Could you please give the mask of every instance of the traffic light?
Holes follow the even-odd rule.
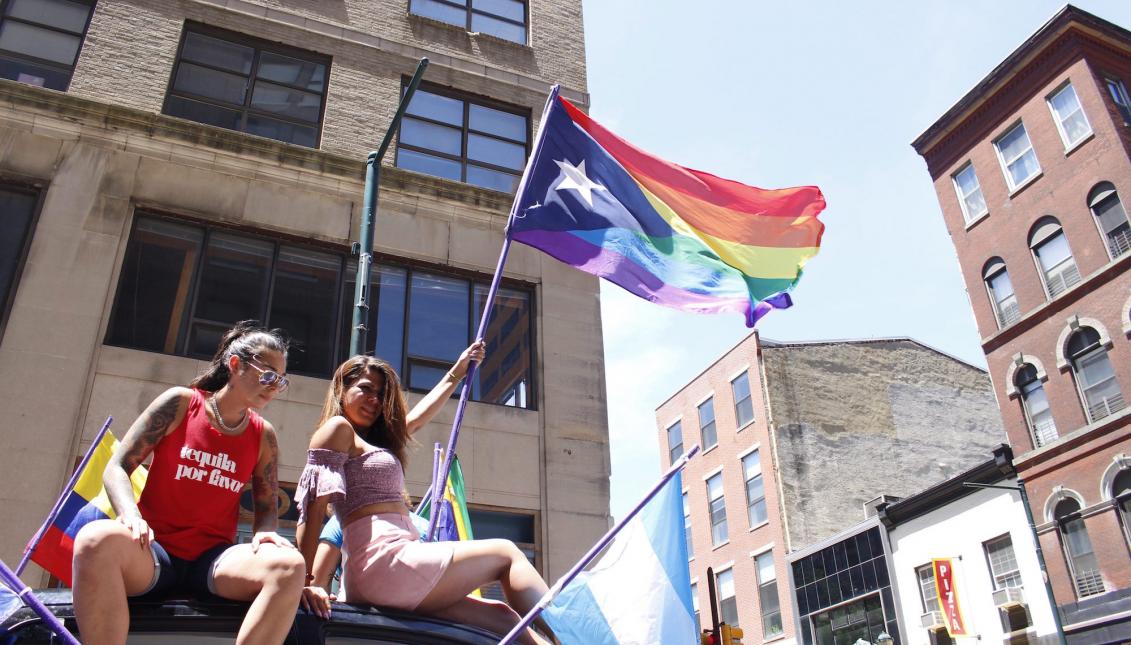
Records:
[[[709,631],[702,631],[701,636],[700,645],[720,645],[717,640],[713,632]]]
[[[733,627],[724,623],[720,625],[721,645],[742,645],[743,630],[736,626]]]

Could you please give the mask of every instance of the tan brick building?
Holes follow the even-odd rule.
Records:
[[[1131,32],[1069,5],[1049,20],[912,144],[927,164],[962,269],[1019,476],[1026,483],[1056,595],[1071,642],[1107,642],[1131,637],[1131,563],[1127,517],[1131,492],[1131,410],[1126,405],[1131,376],[1131,230],[1124,203],[1131,186],[1131,105],[1126,84],[1131,83]]]
[[[838,579],[831,552],[829,571],[816,578],[794,581],[786,555],[829,540],[865,517],[866,504],[881,494],[907,495],[975,464],[1003,438],[986,372],[909,339],[783,343],[760,339],[754,331],[658,407],[656,412],[663,467],[693,444],[703,445],[704,453],[689,462],[683,476],[693,590],[702,626],[710,627],[707,567],[714,570],[722,620],[743,627],[746,642],[812,642],[813,624],[844,607],[873,603],[884,608],[877,629],[896,630],[898,611],[886,590],[890,578],[882,544],[851,552],[864,560],[836,562],[850,584],[845,589],[827,584]],[[821,586],[821,593],[798,614],[790,589],[802,595]],[[850,576],[859,574],[858,586]]]
[[[201,369],[222,330],[240,318],[258,318],[294,337],[289,367],[294,385],[264,412],[280,431],[282,481],[294,487],[333,367],[345,356],[354,279],[350,246],[357,234],[366,154],[380,142],[407,80],[422,56],[432,61],[397,141],[385,159],[377,218],[370,345],[399,368],[415,401],[471,339],[500,247],[503,224],[550,84],[581,105],[588,103],[580,0],[500,0],[481,10],[439,0],[346,0],[339,2],[220,0],[83,0],[34,4],[12,0],[0,18],[0,77],[0,115],[0,414],[6,421],[0,463],[0,557],[13,564],[106,416],[113,415],[119,437],[146,403],[165,387],[189,382]],[[459,449],[478,535],[514,538],[551,580],[563,573],[608,526],[609,455],[597,280],[524,247],[511,250],[485,365],[467,413]],[[420,496],[430,479],[432,442],[446,440],[454,404],[422,433],[408,469],[409,492]],[[284,527],[293,529],[294,509],[283,499]],[[47,582],[33,570],[29,582]]]

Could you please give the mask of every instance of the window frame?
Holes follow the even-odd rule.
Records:
[[[530,0],[515,0],[523,4],[524,13],[523,20],[521,24],[512,19],[482,10],[475,10],[473,1],[468,1],[464,4],[447,0],[429,0],[453,9],[466,11],[466,21],[462,26],[467,33],[476,33],[517,45],[528,47],[531,35],[530,24]],[[486,32],[474,32],[472,25],[473,15],[477,13],[498,21],[521,27],[524,32],[524,42],[519,42]],[[408,14],[423,19],[455,27],[462,27],[455,23],[413,12],[413,0],[408,1]]]
[[[995,591],[1006,588],[1023,588],[1023,582],[1021,578],[1021,570],[1017,555],[1012,543],[1012,537],[1010,533],[1006,533],[982,542],[983,551],[994,592]],[[995,570],[990,551],[992,545],[1007,541],[1014,561],[1015,568],[1009,571],[1000,573]],[[1017,585],[1009,585],[1001,584],[1000,578],[1007,578],[1015,575],[1017,580]]]
[[[983,271],[983,282],[999,330],[1003,330],[1016,324],[1023,317],[1016,291],[1012,284],[1012,279],[1009,275],[1008,266],[999,257],[989,260]],[[1009,309],[1004,309],[997,299],[991,282],[1004,275],[1010,283],[1012,293],[1001,302],[1007,301],[1012,298],[1017,311],[1015,320],[1009,318],[1005,313]],[[996,266],[995,260],[1000,261],[1000,268]]]
[[[988,204],[986,203],[984,192],[981,188],[980,181],[977,176],[975,167],[972,161],[967,161],[964,165],[954,172],[951,176],[952,185],[956,193],[965,224],[970,225],[989,214]],[[967,206],[966,198],[974,192],[964,196],[958,180],[958,177],[969,170],[977,185],[975,191],[982,196],[983,210],[978,213],[970,213]]]
[[[737,582],[735,577],[733,564],[715,572],[715,586],[718,591],[719,618],[720,622],[726,622],[723,607],[725,601],[733,599],[735,611],[735,619],[734,623],[728,623],[731,627],[735,627],[739,626],[738,617]],[[722,586],[719,579],[725,574],[729,574],[731,581],[730,585],[734,593],[726,598],[722,594]]]
[[[1094,130],[1084,110],[1082,102],[1072,83],[1068,80],[1046,96],[1046,104],[1049,108],[1055,125],[1065,148],[1066,153],[1071,151],[1085,142],[1094,134]],[[1087,128],[1087,132],[1074,141],[1069,141],[1068,136],[1063,124],[1064,119],[1061,118],[1053,104],[1053,100],[1067,91],[1071,91],[1076,100],[1077,110],[1081,115]]]
[[[1056,225],[1058,230],[1037,241],[1030,241],[1030,251],[1048,302],[1061,296],[1083,281],[1071,246],[1062,225],[1057,220]],[[1046,270],[1040,256],[1039,249],[1049,244],[1058,236],[1063,239],[1064,243],[1068,250],[1067,258],[1051,268]],[[1067,273],[1066,263],[1071,263],[1076,275],[1076,279],[1072,284],[1068,284],[1068,279],[1064,280],[1065,286],[1061,291],[1054,293],[1050,281],[1051,277],[1058,277]],[[1035,225],[1035,229],[1039,230],[1046,225]]]
[[[714,409],[714,396],[712,395],[696,406],[697,412],[697,417],[702,445],[702,451],[705,452],[717,446],[718,444],[718,435],[717,416]],[[709,422],[704,425],[703,418],[703,408],[710,404],[711,418]],[[710,426],[714,441],[708,444],[707,440],[706,431],[708,426]]]
[[[737,432],[743,429],[747,426],[755,422],[757,416],[753,401],[753,391],[750,380],[749,368],[744,368],[740,373],[735,375],[729,382],[733,403]],[[746,381],[747,395],[741,399],[736,398],[735,383],[745,377]],[[746,401],[750,401],[750,418],[744,422],[741,419],[739,413],[739,405]]]
[[[765,493],[765,481],[764,470],[761,464],[760,448],[755,448],[740,457],[740,464],[742,468],[744,484],[744,493],[747,504],[747,512],[748,524],[750,529],[766,524],[769,520],[767,499]],[[761,479],[763,490],[762,497],[756,500],[750,500],[750,482],[756,479]],[[745,461],[753,456],[757,456],[758,462],[758,473],[748,479],[746,476],[747,466]],[[753,508],[760,502],[767,519],[760,522],[755,523],[752,516]]]
[[[758,594],[760,621],[762,626],[763,639],[767,640],[775,638],[784,634],[784,623],[782,615],[781,598],[776,568],[777,563],[773,556],[773,550],[771,549],[753,555],[755,574],[755,579],[758,589]],[[774,578],[768,581],[762,581],[759,559],[764,557],[769,557],[774,571]],[[777,601],[777,611],[767,613],[763,600],[763,596],[772,585],[773,593]],[[779,625],[778,631],[769,631],[767,618],[776,615]]]
[[[199,124],[313,150],[321,150],[322,139],[332,67],[332,57],[321,53],[267,40],[242,33],[186,19],[183,23],[174,60],[162,103],[161,114]],[[317,123],[313,124],[316,128],[314,145],[310,146],[256,134],[246,130],[248,115],[253,114],[307,128],[312,124],[277,114],[250,108],[262,58],[263,51],[307,62],[325,65],[325,76]],[[232,104],[223,103],[218,99],[178,91],[176,96],[174,87],[183,58],[184,46],[190,33],[194,33],[254,49],[250,72],[248,71],[244,102],[239,108]],[[240,112],[241,129],[232,129],[175,115],[169,113],[169,102],[174,96],[220,108]],[[266,82],[307,93],[316,93],[311,90],[264,78]],[[193,65],[230,74],[237,73],[204,63],[188,61]]]
[[[706,495],[708,503],[708,518],[711,528],[711,537],[712,547],[716,548],[729,542],[729,521],[726,508],[726,493],[723,481],[723,472],[721,469],[705,477]],[[712,505],[718,500],[721,504],[721,521],[715,523]],[[717,497],[711,497],[711,481],[718,477],[718,489],[721,494]],[[726,533],[717,539],[716,538],[717,533]]]
[[[1022,120],[1018,120],[1015,124],[1008,128],[999,136],[993,140],[993,146],[1001,167],[1008,188],[1011,195],[1041,176],[1043,171],[1027,129]],[[1023,129],[1028,146],[1027,150],[1008,161],[1004,157],[1000,142],[1019,128]],[[1036,167],[1035,172],[1025,178],[1018,183],[1014,183],[1010,165],[1024,157],[1026,153],[1032,151]]]
[[[1096,184],[1089,192],[1087,204],[1098,232],[1108,254],[1109,260],[1113,261],[1131,252],[1131,248],[1126,249],[1117,256],[1114,252],[1113,245],[1114,241],[1108,231],[1104,230],[1097,208],[1112,199],[1118,204],[1124,215],[1124,222],[1111,230],[1114,232],[1125,226],[1129,228],[1128,237],[1131,237],[1131,219],[1114,184],[1109,181],[1103,181]],[[1106,186],[1110,186],[1110,192],[1106,191]]]
[[[929,562],[914,568],[923,614],[933,612],[941,612],[941,607],[938,603],[933,564]],[[923,575],[925,572],[930,574],[930,594],[927,593],[927,589],[925,588],[926,580]],[[935,606],[932,609],[929,603],[933,602]]]
[[[66,73],[67,77],[65,87],[56,91],[67,92],[72,81],[74,72],[85,45],[93,15],[97,7],[97,0],[69,0],[77,4],[83,4],[89,7],[86,20],[81,33],[76,33],[48,25],[10,16],[7,12],[12,0],[0,0],[0,29],[7,20],[13,20],[20,23],[47,30],[78,37],[79,43],[72,63],[67,67],[56,62],[6,50],[0,50],[0,56],[9,57],[16,60]],[[55,89],[42,86],[32,85],[46,89]]]
[[[468,142],[471,134],[510,144],[517,144],[519,141],[482,131],[471,131],[470,112],[472,104],[521,117],[525,120],[524,164],[529,161],[532,149],[533,125],[533,115],[529,108],[499,101],[488,97],[425,82],[418,88],[428,93],[462,102],[462,123],[460,127],[460,139],[461,153],[457,155],[402,142],[403,129],[398,130],[393,165],[398,168],[446,181],[454,181],[483,190],[499,191],[468,182],[467,178],[469,165],[500,173],[514,175],[517,183],[523,173],[523,168],[516,169],[471,159],[468,154]],[[460,179],[456,180],[400,166],[402,148],[408,151],[440,158],[460,164]],[[405,117],[433,125],[454,129],[453,124],[426,117],[408,113],[406,108]],[[402,97],[412,79],[408,77],[402,77],[401,92]]]
[[[685,538],[687,542],[688,552],[688,561],[694,559],[694,553],[692,535],[692,531],[693,525],[691,519],[690,499],[687,491],[681,491]]]
[[[331,362],[330,373],[291,370],[295,374],[323,379],[330,378],[335,366],[344,360],[348,345],[348,334],[343,341],[341,331],[348,318],[339,313],[352,296],[356,274],[350,271],[349,263],[355,260],[349,248],[284,234],[267,233],[255,228],[228,225],[209,220],[173,215],[157,210],[137,208],[134,213],[127,239],[127,246],[134,241],[139,222],[148,219],[201,229],[200,251],[191,270],[190,288],[181,318],[169,322],[178,326],[173,352],[158,351],[110,342],[119,313],[116,306],[124,265],[119,265],[108,324],[102,342],[107,345],[199,360],[199,356],[189,354],[189,333],[199,298],[207,248],[213,234],[220,233],[266,242],[273,245],[271,262],[260,310],[270,316],[275,287],[279,249],[284,246],[331,255],[339,260],[339,275],[332,336],[330,340]],[[394,366],[402,377],[402,389],[413,392],[427,392],[431,388],[410,388],[407,375],[410,357],[408,353],[409,328],[408,323],[411,312],[411,278],[415,271],[458,279],[467,283],[469,297],[468,308],[468,336],[474,336],[475,292],[477,286],[489,287],[490,278],[484,274],[382,253],[373,253],[373,267],[383,266],[404,270],[406,278],[401,341],[401,364]],[[538,370],[534,322],[537,312],[537,294],[535,286],[503,276],[499,286],[526,294],[531,323],[525,333],[530,347],[529,384],[526,407],[512,406],[485,400],[470,399],[477,403],[534,411],[538,411]],[[452,363],[445,362],[445,370]]]
[[[1084,333],[1084,329],[1091,329],[1098,337],[1095,343],[1089,345],[1074,353],[1067,355],[1068,361],[1082,406],[1084,410],[1086,421],[1090,424],[1114,415],[1127,407],[1127,403],[1109,354],[1109,349],[1104,343],[1099,331],[1091,327],[1082,326],[1069,336],[1065,346],[1071,344],[1074,336]],[[1108,405],[1109,413],[1102,416],[1095,416],[1088,399],[1088,391],[1108,382],[1114,382],[1117,391],[1122,404],[1113,410]],[[1085,388],[1081,377],[1085,361],[1093,361],[1101,358],[1106,361],[1111,372],[1111,376],[1099,382],[1091,384]],[[1105,404],[1111,399],[1104,398]]]
[[[0,344],[2,344],[10,314],[14,306],[16,297],[41,213],[47,191],[40,184],[14,181],[10,181],[0,178],[0,190],[4,190],[26,194],[34,198],[26,232],[18,250],[17,259],[12,276],[12,281],[6,294],[0,294]]]
[[[1129,96],[1126,86],[1122,80],[1112,75],[1103,74],[1102,77],[1109,96],[1123,120],[1125,125],[1131,126],[1131,96]]]
[[[684,454],[683,445],[682,425],[680,419],[678,419],[666,427],[665,432],[668,446],[669,466],[677,460]],[[679,429],[678,433],[680,441],[678,445],[679,451],[678,455],[673,454],[674,448],[671,443],[672,430],[678,427]]]
[[[1056,526],[1056,530],[1073,584],[1073,589],[1078,599],[1086,598],[1106,592],[1107,588],[1097,567],[1094,573],[1099,577],[1099,590],[1086,593],[1081,588],[1080,574],[1077,570],[1077,555],[1073,554],[1068,537],[1068,524],[1079,521],[1079,526],[1091,549],[1090,554],[1095,559],[1095,548],[1092,542],[1082,515],[1083,506],[1081,502],[1074,497],[1068,496],[1057,502],[1053,509],[1053,520]],[[1068,500],[1077,505],[1076,511],[1058,514],[1057,508]]]
[[[1037,389],[1044,391],[1044,384],[1036,367],[1030,363],[1026,363],[1018,367],[1014,379],[1014,385],[1017,389],[1023,413],[1034,449],[1048,445],[1056,441],[1059,437],[1059,432],[1056,426],[1054,417],[1051,412],[1051,404],[1048,404],[1048,396],[1045,392],[1045,400],[1048,407],[1050,426],[1053,436],[1047,439],[1041,439],[1035,422],[1028,399],[1029,393]],[[1033,379],[1024,383],[1020,382],[1022,376],[1026,374],[1030,368],[1033,373]],[[1036,383],[1035,387],[1026,390],[1030,385]]]

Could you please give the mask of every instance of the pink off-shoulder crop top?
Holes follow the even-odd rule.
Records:
[[[381,447],[351,458],[346,453],[323,449],[309,449],[307,455],[307,463],[297,485],[296,498],[300,519],[304,523],[309,502],[328,494],[339,517],[346,518],[355,510],[369,504],[404,501],[403,492],[405,485],[403,468],[394,454]]]

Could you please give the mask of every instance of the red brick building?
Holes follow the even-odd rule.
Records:
[[[1131,409],[1126,406],[1131,380],[1131,232],[1125,205],[1131,193],[1131,32],[1069,5],[1062,9],[911,144],[926,162],[960,263],[1019,476],[1026,482],[1066,632],[1074,643],[1131,639],[1131,532]]]

